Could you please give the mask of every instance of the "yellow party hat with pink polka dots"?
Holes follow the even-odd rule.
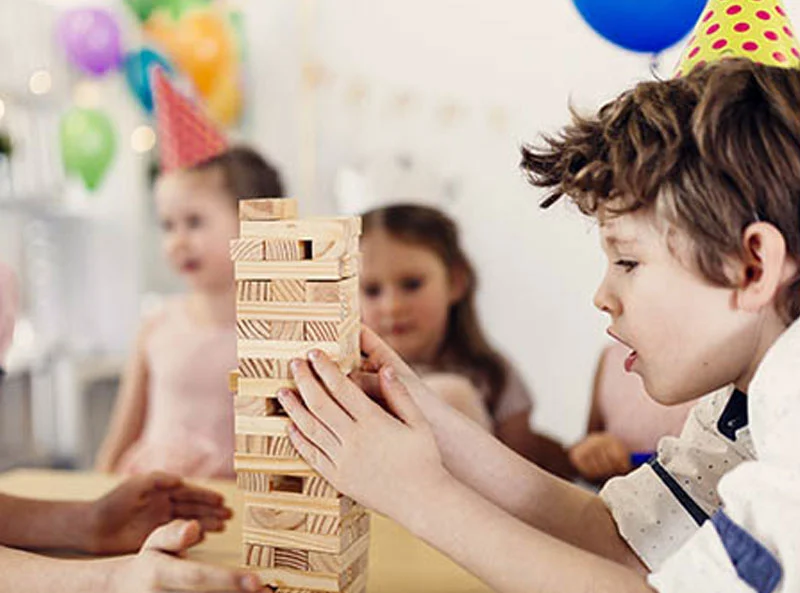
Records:
[[[726,58],[746,58],[766,65],[793,68],[800,67],[800,47],[795,36],[795,31],[781,0],[710,0],[700,19],[675,71],[676,78],[687,74],[697,67]]]

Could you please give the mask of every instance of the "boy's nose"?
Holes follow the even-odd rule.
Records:
[[[615,298],[608,285],[607,279],[605,277],[597,289],[593,298],[593,305],[602,312],[615,316],[619,314],[619,301]]]

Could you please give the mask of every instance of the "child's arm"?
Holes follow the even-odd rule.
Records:
[[[643,592],[649,590],[642,574],[559,541],[517,520],[450,475],[443,466],[430,426],[399,378],[390,368],[379,375],[388,408],[397,416],[390,416],[355,387],[323,353],[312,352],[313,369],[305,362],[294,362],[293,373],[302,397],[284,390],[278,396],[296,425],[290,429],[290,437],[302,456],[338,488],[376,510],[392,517],[447,554],[488,583],[493,589],[504,592]],[[597,525],[583,523],[583,530],[593,530]],[[481,459],[472,459],[480,467]]]
[[[495,434],[501,442],[527,459],[549,472],[566,479],[573,479],[576,475],[575,469],[569,459],[567,452],[560,442],[544,434],[531,431],[529,420],[529,411],[525,411],[513,415],[497,423],[495,429]]]
[[[362,350],[368,355],[367,368],[377,369],[387,364],[395,369],[408,387],[412,397],[430,424],[446,469],[457,479],[502,509],[528,524],[566,542],[641,571],[645,570],[638,558],[620,536],[610,513],[599,497],[543,471],[506,447],[495,438],[453,410],[438,398],[429,392],[406,364],[373,332],[365,328],[362,332]],[[379,396],[381,392],[374,383],[375,375],[362,374],[354,376],[362,388]]]
[[[148,368],[145,353],[145,343],[152,326],[151,322],[143,325],[139,332],[133,353],[127,364],[109,425],[109,430],[99,450],[95,464],[95,469],[104,472],[114,472],[121,457],[140,436],[144,425],[147,406]]]
[[[0,591],[18,590],[33,593],[49,593],[56,590],[65,593],[83,593],[89,591],[102,591],[108,593],[146,593],[160,591],[204,591],[231,592],[262,591],[256,576],[237,570],[204,565],[175,557],[201,540],[201,533],[195,522],[175,521],[153,532],[137,555],[104,560],[60,560],[0,547]]]
[[[197,520],[203,531],[221,531],[232,514],[230,509],[224,506],[222,496],[212,491],[186,484],[179,477],[158,473],[130,478],[101,498],[88,502],[46,501],[15,497],[0,494],[0,545],[33,550],[71,550],[98,555],[128,553],[138,550],[151,532],[174,518]]]

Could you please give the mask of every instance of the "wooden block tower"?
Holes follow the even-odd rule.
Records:
[[[243,564],[259,572],[263,581],[281,593],[361,593],[365,590],[367,555],[369,544],[369,518],[364,508],[338,492],[299,457],[287,435],[288,418],[275,397],[281,387],[295,388],[287,364],[315,347],[328,353],[346,373],[360,365],[358,287],[358,239],[361,229],[360,218],[298,219],[296,202],[291,199],[259,199],[240,201],[240,238],[231,243],[237,287],[238,370],[231,374],[231,388],[234,393],[236,444],[235,460],[238,488],[243,491]]]

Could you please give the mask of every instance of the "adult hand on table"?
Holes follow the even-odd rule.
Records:
[[[108,494],[92,503],[90,508],[88,552],[95,554],[116,554],[133,552],[139,549],[154,529],[174,519],[192,519],[197,520],[201,538],[204,531],[222,531],[227,520],[231,518],[233,512],[223,505],[223,496],[209,490],[187,484],[176,476],[163,473],[152,473],[130,478]]]
[[[138,555],[113,560],[106,590],[115,593],[146,593],[168,591],[239,592],[267,591],[260,585],[257,576],[243,571],[191,562],[178,557],[186,550],[202,540],[202,531],[197,521],[175,520],[155,530],[147,539]]]
[[[295,424],[290,429],[290,438],[302,457],[339,490],[371,508],[402,522],[417,510],[419,503],[444,482],[453,479],[445,469],[431,429],[408,389],[427,389],[399,358],[395,360],[374,358],[380,370],[376,378],[386,409],[376,403],[355,383],[341,372],[337,365],[321,351],[311,351],[309,361],[294,360],[291,367],[299,393],[282,389],[278,397]],[[370,341],[365,330],[363,345],[369,355],[371,347],[387,347],[378,341]]]

